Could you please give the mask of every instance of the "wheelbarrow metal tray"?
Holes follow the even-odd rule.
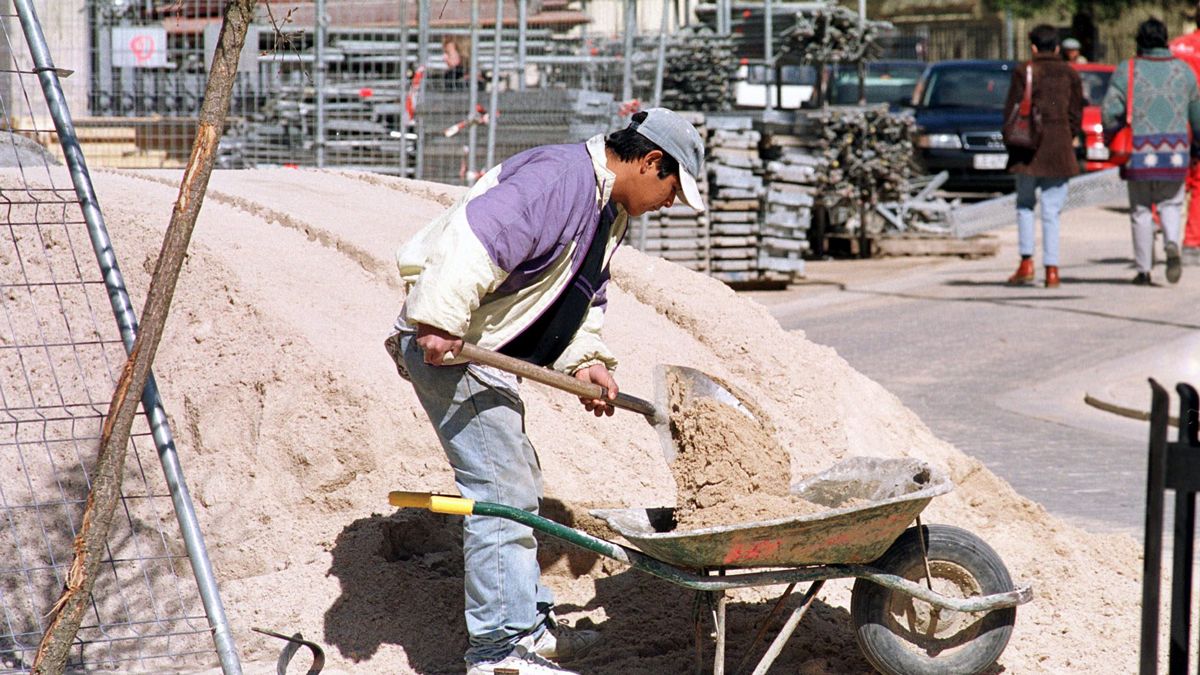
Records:
[[[858,457],[843,461],[825,471],[792,486],[792,493],[829,509],[801,516],[674,532],[673,508],[636,508],[591,511],[642,552],[667,563],[690,569],[722,567],[781,567],[810,565],[866,563],[877,559],[919,515],[933,497],[949,492],[954,486],[944,472],[920,460]]]

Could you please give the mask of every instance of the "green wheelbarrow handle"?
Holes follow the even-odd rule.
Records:
[[[863,578],[945,609],[962,612],[985,612],[1024,604],[1032,600],[1032,589],[1028,586],[997,594],[964,598],[955,598],[943,595],[903,577],[885,573],[866,565],[823,565],[711,576],[671,565],[632,548],[616,544],[518,508],[460,497],[420,492],[393,491],[389,493],[389,504],[404,508],[423,508],[435,513],[500,517],[522,524],[590,551],[616,560],[686,588],[702,591],[724,591],[733,589],[852,577]]]

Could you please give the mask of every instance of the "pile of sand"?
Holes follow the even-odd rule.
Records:
[[[252,625],[305,636],[326,645],[330,671],[360,673],[455,672],[466,641],[462,617],[460,519],[413,511],[395,512],[385,501],[389,489],[454,492],[451,471],[408,384],[399,379],[381,344],[402,301],[390,257],[397,246],[453,200],[459,190],[374,176],[283,170],[214,173],[155,367],[242,658],[268,673],[281,643],[249,631]],[[1136,661],[1139,548],[1130,537],[1087,534],[1050,516],[973,460],[937,438],[893,396],[851,368],[832,350],[781,329],[764,308],[737,296],[719,282],[627,248],[614,260],[606,338],[623,362],[617,376],[624,392],[648,396],[655,363],[690,365],[739,387],[773,427],[794,481],[850,456],[916,457],[945,467],[958,487],[926,510],[926,520],[964,526],[987,540],[1003,556],[1017,583],[1033,583],[1037,600],[1019,610],[1015,633],[1000,665],[1011,672],[1133,672]],[[549,514],[582,526],[584,507],[672,505],[675,499],[672,477],[650,425],[627,413],[599,420],[585,413],[574,397],[531,384],[525,386],[527,425],[545,471]],[[558,592],[561,618],[600,625],[607,641],[577,668],[588,673],[684,673],[692,670],[691,592],[559,543],[547,542],[541,549],[546,581]],[[177,189],[178,173],[102,172],[95,175],[98,194],[135,302],[139,308]],[[853,643],[847,609],[850,581],[831,582],[777,662],[779,672],[838,673],[870,672]],[[729,611],[731,664],[740,658],[774,588],[736,593]]]

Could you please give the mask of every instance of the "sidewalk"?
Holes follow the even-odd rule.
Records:
[[[1004,281],[1018,263],[1015,225],[991,233],[1000,244],[999,256],[985,259],[904,258],[811,262],[806,280],[785,291],[744,293],[767,306],[785,328],[804,330],[812,340],[835,347],[851,364],[899,396],[940,436],[988,464],[1023,493],[1062,515],[1099,530],[1140,528],[1148,425],[1084,404],[1085,395],[1132,410],[1149,410],[1151,376],[1171,391],[1180,380],[1200,387],[1200,267],[1186,267],[1179,285],[1166,285],[1161,262],[1154,270],[1155,287],[1133,287],[1132,251],[1127,213],[1115,207],[1092,207],[1063,215],[1061,271],[1064,285],[1051,291],[1041,286],[1007,287]]]

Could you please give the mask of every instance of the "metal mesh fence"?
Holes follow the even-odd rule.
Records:
[[[11,9],[0,15],[0,50],[3,54],[0,118],[6,130],[0,133],[0,456],[5,464],[0,481],[0,673],[28,671],[52,606],[63,587],[90,484],[89,468],[94,462],[114,382],[126,359],[125,347],[113,318],[108,289],[93,254],[83,210],[69,176],[50,153],[29,140],[53,138],[42,93],[26,44]],[[200,600],[146,418],[139,415],[133,429],[123,476],[123,492],[87,614],[72,650],[69,669],[158,672],[216,662],[209,623]]]
[[[221,150],[222,167],[233,168],[294,165],[360,169],[461,184],[487,168],[490,136],[492,163],[530,145],[578,141],[619,124],[634,98],[644,107],[653,102],[656,84],[676,109],[715,110],[682,90],[673,102],[670,73],[678,71],[684,51],[697,49],[698,37],[679,29],[693,21],[690,3],[562,0],[491,0],[444,2],[425,0],[319,0],[283,2],[263,0],[248,37],[234,90],[230,122]],[[92,166],[178,168],[186,162],[225,3],[214,0],[71,0],[39,3],[60,66],[75,72],[64,85],[84,150]],[[723,71],[687,72],[703,86],[730,86]],[[657,81],[659,37],[665,32],[666,82]],[[493,88],[500,90],[494,130],[485,125]],[[501,18],[500,54],[495,53],[497,12]],[[40,139],[53,152],[53,139]]]

